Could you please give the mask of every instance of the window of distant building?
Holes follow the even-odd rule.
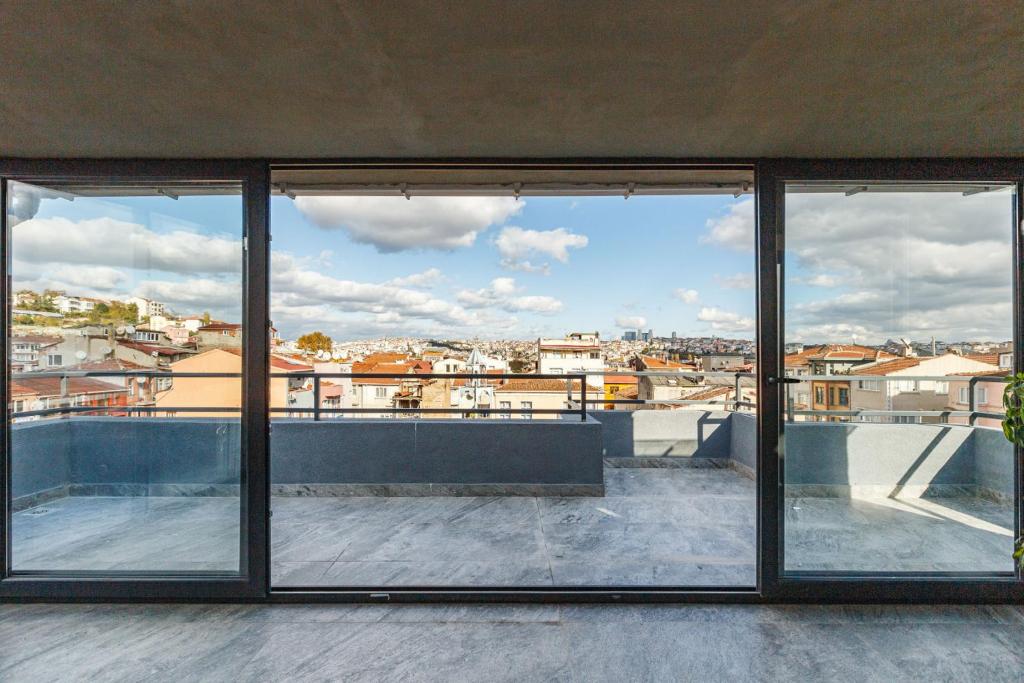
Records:
[[[876,392],[880,390],[880,382],[877,380],[861,380],[858,384],[858,388],[865,391],[871,391]]]
[[[521,410],[533,410],[533,405],[532,401],[521,401],[520,406]],[[529,413],[522,413],[521,415],[522,419],[531,420],[533,416]]]
[[[965,404],[969,404],[970,400],[969,395],[969,387],[961,387],[958,391],[958,403]]]
[[[49,354],[47,357],[47,364],[51,366],[59,366],[63,365],[62,358],[62,354]]]
[[[501,411],[502,411],[499,416],[502,419],[510,419],[511,415],[511,401],[499,401],[499,407]]]
[[[820,404],[825,403],[825,393],[823,387],[815,387],[815,403]]]
[[[976,395],[976,404],[984,404],[988,402],[987,395],[987,388],[982,387],[978,387],[975,389]]]
[[[849,406],[849,389],[845,388],[838,388],[836,394],[837,392],[837,399],[836,403],[840,406]]]
[[[386,398],[387,392],[386,387],[375,387],[375,398]]]

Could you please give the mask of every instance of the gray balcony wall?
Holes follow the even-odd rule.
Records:
[[[1014,464],[1015,456],[1013,447],[999,428],[978,427],[973,430],[974,471],[979,492],[1000,501],[1012,502],[1014,497]]]
[[[730,456],[730,413],[722,411],[672,410],[636,410],[632,411],[596,411],[595,416],[604,425],[604,455],[609,458],[651,458],[655,457],[704,458],[727,460]]]
[[[407,420],[274,420],[271,445],[272,481],[278,495],[602,495],[604,461],[618,460],[725,463],[751,475],[756,467],[756,418],[749,414],[688,411],[596,411],[586,423],[570,420],[499,421]],[[12,492],[17,510],[63,495],[237,495],[239,476],[239,426],[235,420],[163,418],[128,420],[123,418],[85,417],[13,425]],[[858,493],[913,496],[969,493],[1010,500],[1013,495],[1014,451],[998,429],[952,425],[790,423],[785,426],[787,484],[794,495],[849,495]]]
[[[278,495],[602,495],[604,486],[600,422],[560,420],[507,421],[393,420],[274,420],[271,443],[272,482]],[[64,495],[238,495],[240,427],[237,420],[210,418],[161,418],[139,419],[86,417],[16,424],[12,430],[13,497],[19,510]]]
[[[277,495],[603,495],[602,423],[592,418],[586,422],[571,420],[424,420],[402,419],[376,420],[345,419],[314,422],[307,420],[274,420],[271,439],[272,481]]]

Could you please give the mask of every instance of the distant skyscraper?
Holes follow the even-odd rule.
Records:
[[[623,335],[623,341],[637,341],[637,335],[636,331],[632,330],[626,330]]]
[[[672,331],[671,334],[671,338],[672,340],[676,340],[677,339],[677,335],[676,331]]]

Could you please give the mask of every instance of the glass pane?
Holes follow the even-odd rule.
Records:
[[[238,184],[180,183],[154,186],[32,185],[11,181],[8,196],[13,292],[11,331],[11,407],[12,569],[16,571],[238,573],[240,564],[240,429],[242,202]]]
[[[785,385],[784,420],[784,569],[790,572],[951,573],[1012,573],[1014,456],[1000,429],[1003,380],[1012,370],[1012,247],[1014,194],[1013,186],[967,184],[912,184],[810,183],[786,187],[785,374],[799,382]]]
[[[273,197],[272,317],[277,329],[272,396],[272,581],[276,586],[752,586],[756,580],[754,463],[756,394],[754,378],[753,201],[729,189],[718,195],[604,196],[479,196],[452,191],[444,196],[331,196],[289,187],[299,197]],[[580,419],[585,389],[587,420]]]

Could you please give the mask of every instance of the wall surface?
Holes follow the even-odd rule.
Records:
[[[674,410],[635,410],[631,411],[597,411],[592,415],[604,425],[604,453],[606,457],[652,457],[659,456],[705,458],[730,458],[730,413],[722,411]]]

